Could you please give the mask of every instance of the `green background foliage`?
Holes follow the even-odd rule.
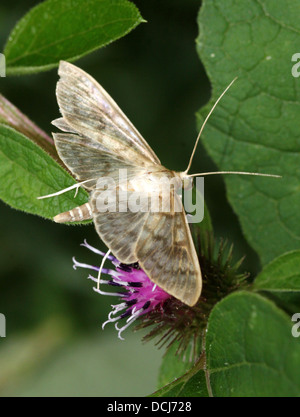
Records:
[[[77,64],[97,79],[111,95],[150,144],[166,167],[176,170],[185,170],[197,133],[195,115],[199,126],[218,96],[235,76],[239,77],[215,111],[206,127],[192,166],[192,172],[223,170],[242,170],[281,174],[283,179],[244,177],[208,177],[205,181],[205,203],[209,210],[215,236],[234,242],[234,259],[247,255],[242,268],[249,271],[254,282],[248,291],[231,294],[215,306],[210,316],[204,341],[205,351],[191,371],[189,361],[178,362],[170,351],[163,360],[159,375],[159,389],[153,396],[296,396],[300,393],[299,368],[299,340],[291,336],[291,316],[300,307],[299,284],[299,141],[298,137],[299,83],[291,74],[291,56],[298,51],[299,25],[296,18],[300,9],[300,1],[204,0],[199,14],[200,2],[194,0],[134,1],[137,8],[126,0],[90,0],[85,2],[65,0],[49,0],[22,16],[40,2],[2,1],[0,8],[0,41],[7,58],[7,78],[0,78],[0,92],[50,135],[53,128],[49,123],[59,115],[54,89],[58,78],[56,69],[59,59],[75,60],[83,57]],[[151,344],[141,346],[142,333],[126,332],[126,342],[119,341],[113,328],[100,329],[113,301],[95,294],[85,279],[86,272],[72,270],[72,256],[85,263],[97,264],[100,260],[79,245],[84,239],[101,249],[105,250],[91,225],[71,227],[13,210],[0,201],[0,312],[7,316],[7,339],[0,339],[0,395],[146,395],[156,390],[158,369],[163,352],[155,350]],[[9,127],[0,125],[0,154],[1,198],[12,207],[48,218],[74,204],[73,191],[59,198],[37,201],[36,197],[71,185],[73,181],[67,173],[32,141]],[[80,190],[75,203],[82,204],[88,196]],[[110,46],[97,49],[117,39]]]
[[[79,0],[47,0],[31,10],[24,18],[20,20],[12,32],[5,46],[4,50],[9,74],[26,74],[46,70],[55,67],[60,59],[71,61],[80,57],[123,36],[142,21],[140,14],[133,4],[125,0],[116,1],[102,0],[90,0],[83,2]]]
[[[80,246],[84,239],[100,249],[105,249],[91,225],[77,227],[55,224],[48,220],[14,210],[0,201],[0,275],[0,311],[7,316],[7,339],[0,339],[1,356],[0,395],[147,395],[156,389],[158,371],[163,353],[149,343],[141,344],[142,332],[126,331],[125,342],[119,341],[112,325],[101,331],[101,325],[106,319],[113,299],[98,296],[93,290],[84,270],[72,270],[72,256],[85,263],[98,263],[99,259]],[[196,18],[200,4],[193,0],[183,2],[171,1],[134,2],[147,23],[143,23],[125,37],[75,62],[100,82],[148,141],[164,163],[170,168],[182,169],[186,166],[196,134],[195,111],[209,98],[209,85],[196,53],[195,40],[198,32]],[[0,92],[50,135],[55,129],[50,122],[59,116],[55,93],[58,71],[54,70],[29,75],[0,77]],[[0,6],[0,42],[2,50],[13,27],[38,1],[3,1]],[[204,166],[199,162],[198,169]]]
[[[299,396],[300,388],[300,376],[298,370],[300,365],[299,346],[299,340],[291,336],[291,326],[290,317],[277,308],[273,303],[260,296],[244,292],[239,292],[231,295],[220,302],[213,311],[210,317],[207,330],[206,342],[207,364],[210,380],[211,391],[214,396],[289,396]]]
[[[83,189],[79,189],[76,197],[74,197],[75,191],[71,190],[64,194],[62,198],[54,198],[38,199],[37,197],[47,195],[69,187],[76,183],[73,177],[69,174],[42,149],[27,138],[9,126],[4,125],[0,125],[0,139],[1,143],[0,160],[0,169],[1,183],[0,198],[16,209],[45,217],[52,220],[55,215],[66,211],[75,203],[78,207],[88,201],[88,195]]]
[[[239,78],[212,117],[203,137],[205,146],[219,168],[279,174],[284,177],[280,180],[263,179],[256,177],[225,177],[228,193],[228,198],[239,218],[244,234],[261,259],[264,264],[286,251],[300,247],[300,224],[298,220],[300,199],[299,186],[300,165],[298,117],[300,108],[298,100],[300,92],[299,85],[291,75],[291,57],[297,51],[299,38],[297,27],[291,16],[299,10],[299,2],[290,3],[290,8],[285,7],[286,2],[258,1],[226,2],[218,1],[204,3],[199,16],[199,20],[202,29],[197,40],[197,50],[202,61],[213,84],[213,97],[216,98],[224,88],[235,76]]]

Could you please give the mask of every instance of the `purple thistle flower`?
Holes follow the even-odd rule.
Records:
[[[103,323],[102,328],[108,323],[115,323],[115,327],[118,332],[118,337],[122,340],[124,340],[120,334],[141,316],[155,310],[158,306],[162,306],[166,300],[172,297],[151,281],[142,269],[136,264],[127,265],[120,263],[113,255],[106,256],[116,268],[112,269],[103,268],[102,273],[110,275],[112,279],[106,280],[100,279],[100,284],[110,285],[115,288],[118,287],[123,291],[109,292],[105,292],[100,289],[94,287],[95,291],[102,295],[115,296],[120,298],[122,302],[112,306],[112,311],[109,313],[107,321]],[[84,268],[99,272],[100,267],[78,262],[73,257],[73,268],[77,270],[77,267]],[[88,244],[85,240],[82,246],[103,257],[106,254]],[[119,329],[119,321],[126,318],[126,323]],[[89,275],[88,278],[97,283],[99,278]]]

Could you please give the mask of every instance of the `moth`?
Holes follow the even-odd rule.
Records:
[[[61,60],[59,67],[59,78],[56,91],[57,100],[62,117],[53,121],[53,125],[60,129],[63,133],[53,133],[55,145],[60,158],[75,177],[80,182],[75,186],[46,197],[57,195],[72,188],[82,186],[90,193],[89,202],[81,206],[55,216],[54,220],[59,223],[93,219],[96,230],[101,239],[118,260],[125,264],[138,263],[152,281],[168,293],[189,306],[193,306],[199,299],[202,287],[201,269],[181,199],[174,189],[159,188],[158,184],[162,176],[175,181],[178,187],[195,176],[209,175],[217,173],[188,174],[201,133],[208,118],[219,101],[234,81],[226,88],[209,113],[198,135],[187,169],[182,172],[176,172],[165,168],[149,145],[108,94],[92,77],[74,65]],[[129,210],[101,212],[96,206],[100,191],[97,187],[97,181],[104,177],[114,178],[117,188],[125,187],[128,195],[136,191],[152,193],[158,190],[159,198],[169,197],[171,202],[169,210],[153,211],[142,210],[134,212]],[[123,184],[118,183],[120,169],[126,169],[130,182]],[[238,172],[242,174],[272,176],[268,174]],[[216,172],[219,174],[236,172]]]

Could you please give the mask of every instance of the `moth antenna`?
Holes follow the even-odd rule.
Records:
[[[97,283],[97,288],[98,292],[100,288],[100,280],[103,267],[106,260],[109,256],[109,255],[111,252],[111,250],[108,250],[108,251],[103,258],[99,269]]]
[[[93,179],[88,179],[90,180],[86,180],[79,183],[77,183],[69,187],[54,193],[47,195],[37,197],[37,199],[42,199],[49,198],[62,194],[71,190],[75,188],[76,188],[76,192],[74,198],[76,197],[78,190],[79,187],[84,184],[90,181],[95,180]]]
[[[280,175],[271,174],[257,173],[249,172],[231,171],[216,171],[218,172],[213,172],[199,173],[195,174],[187,175],[187,177],[204,176],[210,175],[227,174],[248,175],[257,176],[269,177],[278,178],[282,178],[282,176]]]
[[[194,146],[189,162],[188,166],[185,172],[185,174],[187,174],[191,166],[196,149],[200,138],[204,128],[210,116],[216,107],[219,102],[229,89],[236,80],[239,77],[235,77],[219,97],[215,103],[212,108],[209,112],[203,123],[201,127]]]

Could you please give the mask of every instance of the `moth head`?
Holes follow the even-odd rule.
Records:
[[[193,186],[193,177],[187,175],[186,172],[180,172],[179,174],[181,178],[182,183],[182,187],[184,190],[188,190],[192,188]]]

